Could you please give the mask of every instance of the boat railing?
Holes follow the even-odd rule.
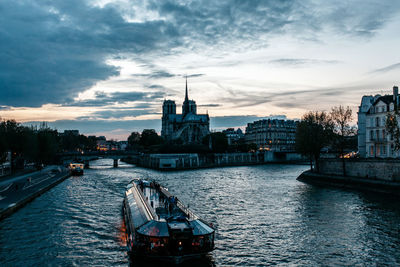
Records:
[[[187,207],[181,202],[178,199],[176,202],[177,207],[181,209],[190,219],[197,219],[200,218]],[[169,192],[169,191],[162,187],[161,186],[160,191],[166,198],[169,198],[174,196]]]
[[[190,219],[198,219],[198,216],[194,213],[187,207],[184,205],[178,200],[176,203],[176,204],[189,218]]]

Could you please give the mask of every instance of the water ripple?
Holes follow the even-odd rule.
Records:
[[[203,218],[213,223],[216,228],[216,248],[206,260],[190,262],[183,266],[217,266],[314,265],[400,265],[400,200],[385,196],[316,187],[297,182],[295,179],[305,166],[272,165],[228,168],[165,173],[122,165],[117,169],[110,168],[112,161],[100,160],[91,164],[93,169],[87,170],[83,177],[72,177],[41,196],[10,217],[0,222],[0,262],[2,266],[125,266],[154,266],[149,262],[129,261],[124,244],[120,241],[121,205],[125,186],[132,178],[156,179]]]

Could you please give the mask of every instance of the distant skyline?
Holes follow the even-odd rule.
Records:
[[[210,1],[165,1],[141,0],[131,1],[83,0],[53,1],[25,0],[15,1],[0,1],[0,109],[0,118],[15,119],[26,124],[44,121],[61,131],[65,129],[79,129],[81,133],[101,135],[120,140],[126,139],[130,132],[150,128],[160,131],[162,100],[173,99],[180,108],[184,99],[185,75],[188,75],[189,97],[197,102],[199,113],[208,112],[211,118],[211,129],[245,126],[247,122],[272,116],[285,116],[290,119],[300,118],[308,110],[329,110],[338,104],[353,107],[354,120],[363,94],[391,94],[393,85],[400,85],[400,34],[400,1],[391,0],[345,1],[286,0],[282,1],[232,0]]]

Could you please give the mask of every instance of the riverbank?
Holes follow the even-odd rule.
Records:
[[[34,199],[55,186],[63,181],[70,176],[69,171],[65,168],[57,166],[50,166],[42,170],[18,176],[14,176],[9,179],[3,179],[0,183],[0,220],[10,215]]]
[[[329,174],[318,173],[309,171],[305,171],[296,179],[298,180],[307,183],[319,185],[339,187],[358,190],[385,193],[400,196],[400,182],[395,181],[391,181],[373,178],[363,178],[351,176],[345,176]]]

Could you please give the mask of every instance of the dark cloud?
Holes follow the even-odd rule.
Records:
[[[312,2],[306,1],[304,6],[314,12],[314,16],[313,16],[307,12],[306,15],[310,18],[316,19],[312,22],[316,25],[319,25],[317,29],[322,29],[333,28],[338,33],[355,36],[366,37],[370,37],[376,34],[393,16],[395,14],[399,12],[400,2],[387,0],[385,1],[370,1],[366,2],[362,0],[339,2],[331,0],[333,1],[325,1],[321,6],[315,7]]]
[[[180,74],[176,75],[163,70],[154,70],[149,73],[145,74],[134,74],[131,76],[136,77],[142,77],[151,79],[155,79],[168,78],[179,76],[183,77],[192,78],[204,76],[204,74],[196,74],[184,75]],[[154,66],[148,65],[145,67],[155,68]]]
[[[120,53],[144,53],[177,45],[176,33],[172,27],[163,21],[152,21],[140,23],[130,23],[124,20],[116,6],[108,5],[102,8],[87,5],[85,1],[72,0],[70,1],[0,1],[0,8],[0,72],[0,104],[12,106],[39,106],[46,103],[61,103],[94,85],[97,81],[106,79],[119,74],[119,68],[105,64],[107,59]]]
[[[384,73],[395,70],[400,69],[400,63],[395,63],[397,64],[394,64],[381,68],[371,71],[371,73]]]
[[[177,76],[174,74],[168,73],[170,72],[165,71],[157,70],[159,71],[154,71],[150,73],[146,74],[134,74],[131,76],[136,77],[143,77],[152,79],[169,78]]]
[[[129,102],[145,101],[150,102],[155,101],[159,101],[165,96],[164,92],[158,91],[153,92],[115,92],[107,94],[103,92],[97,92],[94,99],[81,100],[75,101],[69,101],[63,104],[65,106],[84,106],[89,107],[93,106],[93,107],[97,106],[99,107],[108,105],[119,104],[123,104]]]
[[[91,87],[98,82],[120,74],[118,68],[107,64],[107,59],[128,58],[140,59],[147,58],[154,66],[160,56],[171,54],[178,54],[185,49],[200,52],[206,47],[237,50],[247,50],[253,47],[265,47],[270,36],[281,34],[288,34],[304,39],[318,38],[317,33],[333,31],[340,34],[359,36],[372,36],[399,11],[400,2],[386,0],[365,2],[360,0],[339,2],[331,0],[318,4],[314,1],[287,0],[279,1],[246,0],[200,1],[160,1],[150,0],[142,12],[154,12],[154,19],[143,21],[126,21],[126,17],[136,18],[132,10],[119,4],[108,4],[102,7],[95,6],[84,0],[41,0],[22,0],[18,1],[0,1],[0,71],[0,105],[15,106],[40,106],[47,103],[65,103],[67,99],[73,99],[80,92]],[[167,78],[175,75],[167,71],[157,70],[148,74],[149,79]],[[140,2],[132,1],[129,5],[134,5]]]
[[[141,109],[124,109],[122,110],[109,110],[99,111],[92,114],[93,117],[103,119],[112,119],[110,118],[117,119],[122,119],[126,117],[137,117],[143,115],[156,114],[155,112],[151,110]]]
[[[199,107],[219,107],[223,105],[218,104],[202,104],[200,105],[196,105]]]
[[[12,109],[8,106],[0,106],[0,110],[6,111],[4,110],[9,110]]]
[[[150,85],[147,85],[147,88],[154,89],[158,89],[164,91],[162,92],[166,92],[166,90],[167,88],[162,85],[154,84]]]
[[[204,76],[206,74],[192,74],[188,75],[184,75],[188,78],[192,78]]]
[[[338,98],[342,99],[347,98],[346,100],[351,103],[358,102],[360,94],[367,94],[367,88],[376,87],[375,85],[361,85],[359,86],[327,87],[323,88],[317,88],[298,90],[276,91],[276,90],[268,92],[250,92],[247,90],[229,90],[231,97],[218,98],[217,102],[233,103],[237,107],[250,107],[258,105],[268,104],[282,108],[296,108],[313,110],[319,108],[322,106],[331,106],[337,103]]]
[[[276,65],[287,66],[298,67],[296,66],[312,65],[331,64],[335,64],[339,63],[339,61],[333,60],[326,60],[297,58],[279,58],[281,59],[277,59],[269,61],[271,63]]]

